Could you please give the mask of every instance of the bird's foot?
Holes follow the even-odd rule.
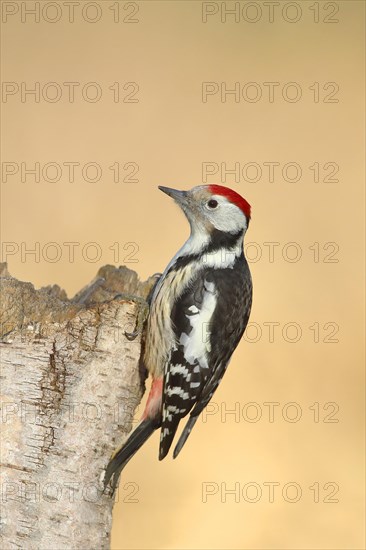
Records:
[[[142,333],[143,328],[149,312],[149,305],[147,301],[143,298],[139,296],[131,294],[117,294],[114,298],[114,300],[118,300],[129,301],[133,302],[139,306],[137,318],[134,331],[130,332],[125,331],[125,335],[128,340],[131,341],[135,340],[138,335]]]

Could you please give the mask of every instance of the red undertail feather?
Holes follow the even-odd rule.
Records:
[[[142,420],[149,418],[156,418],[156,417],[160,410],[162,401],[163,381],[163,377],[161,377],[153,380],[152,384],[145,409],[144,414],[143,412]]]

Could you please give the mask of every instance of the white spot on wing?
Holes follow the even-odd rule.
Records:
[[[200,368],[208,368],[207,358],[207,354],[210,348],[210,343],[202,338],[202,327],[210,323],[213,314],[216,307],[217,302],[214,283],[205,281],[205,292],[203,298],[201,310],[200,310],[198,315],[188,317],[192,329],[188,335],[182,332],[179,342],[184,347],[184,357],[188,363],[193,364],[198,361]]]

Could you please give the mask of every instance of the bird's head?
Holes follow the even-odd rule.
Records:
[[[174,199],[177,204],[182,208],[190,224],[192,233],[202,233],[209,234],[216,230],[221,232],[234,234],[245,233],[249,223],[251,214],[251,208],[248,202],[240,195],[232,189],[219,185],[200,185],[188,191],[181,191],[165,187],[159,186],[159,189]]]

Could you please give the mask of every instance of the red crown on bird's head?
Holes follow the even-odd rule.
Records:
[[[227,198],[231,202],[240,208],[240,209],[249,220],[251,216],[251,206],[240,194],[233,190],[227,187],[215,184],[211,184],[209,187],[210,191],[214,194],[221,195]]]

